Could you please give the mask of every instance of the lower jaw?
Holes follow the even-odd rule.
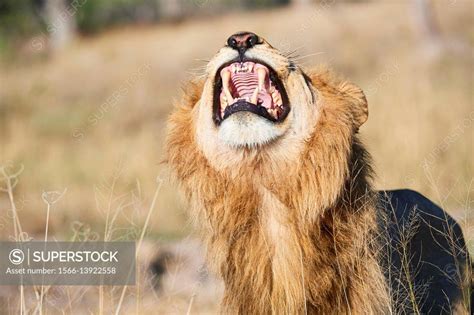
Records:
[[[220,141],[232,147],[256,147],[270,143],[283,135],[284,131],[283,126],[274,123],[265,118],[249,112],[242,111],[233,114],[221,122],[220,126],[218,128],[218,137]]]
[[[260,116],[269,120],[270,121],[275,122],[279,119],[276,117],[274,117],[270,114],[269,114],[267,109],[261,106],[250,103],[242,100],[243,101],[238,101],[230,106],[228,106],[225,110],[221,110],[221,115],[223,120],[227,119],[231,115],[240,112],[246,111]]]

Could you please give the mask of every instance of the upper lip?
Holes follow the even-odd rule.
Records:
[[[217,70],[215,74],[214,80],[213,95],[213,119],[218,126],[225,118],[221,117],[220,110],[219,94],[222,88],[222,81],[220,77],[220,73],[223,68],[233,63],[238,62],[245,62],[249,61],[261,64],[267,67],[269,70],[270,79],[275,83],[279,90],[281,94],[283,103],[285,110],[278,119],[272,119],[269,114],[265,115],[259,107],[256,111],[252,111],[276,123],[280,122],[284,120],[288,114],[290,110],[290,106],[288,97],[284,86],[276,71],[269,65],[265,62],[255,58],[248,58],[239,56],[222,64]]]

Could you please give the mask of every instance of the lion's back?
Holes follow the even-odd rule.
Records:
[[[468,288],[467,277],[471,267],[467,250],[460,225],[441,208],[422,195],[414,191],[406,190],[380,191],[380,220],[382,236],[382,242],[387,245],[384,257],[384,267],[387,280],[390,286],[396,313],[450,314],[467,299]]]

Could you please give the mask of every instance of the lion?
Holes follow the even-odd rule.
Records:
[[[183,100],[177,104],[169,119],[166,145],[167,159],[189,203],[191,216],[198,227],[207,251],[207,261],[212,270],[222,277],[225,287],[221,308],[223,314],[333,314],[446,313],[467,311],[468,298],[469,259],[460,226],[446,213],[422,195],[410,190],[375,191],[372,185],[371,158],[358,137],[358,130],[368,117],[367,101],[361,89],[339,78],[323,67],[307,72],[262,38],[251,32],[239,32],[229,37],[227,42],[207,64],[205,78],[193,80],[185,87]]]

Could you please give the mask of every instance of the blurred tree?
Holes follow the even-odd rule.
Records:
[[[12,46],[18,43],[20,39],[30,35],[36,30],[41,29],[41,22],[35,12],[34,7],[30,1],[6,0],[0,0],[0,55],[12,55],[13,53]]]
[[[11,37],[18,36],[22,36],[30,33],[40,26],[40,22],[35,15],[33,3],[29,1],[7,0],[0,0],[0,35]]]
[[[108,27],[123,24],[150,23],[157,22],[160,18],[161,4],[162,0],[117,0],[113,1],[105,0],[89,0],[82,5],[79,9],[77,20],[79,30],[83,33],[89,34],[100,31]]]
[[[436,59],[448,52],[456,53],[462,55],[471,54],[469,45],[465,42],[453,37],[443,36],[442,32],[435,14],[436,13],[432,2],[428,0],[414,0],[413,3],[416,26],[417,31],[420,37],[420,49],[427,61]]]
[[[66,0],[45,0],[43,8],[43,15],[47,25],[46,30],[50,39],[50,47],[54,52],[66,46],[75,37],[76,27],[75,14],[77,13],[75,8],[71,7],[71,3]]]
[[[183,13],[183,9],[184,3],[178,0],[170,0],[166,1],[160,1],[160,5],[161,13],[162,16],[168,19],[176,19],[181,17]]]
[[[291,0],[292,5],[297,6],[306,6],[311,4],[312,2],[312,0]]]
[[[105,28],[123,24],[154,23],[161,21],[175,21],[192,16],[215,14],[233,10],[250,10],[256,8],[267,8],[290,3],[290,0],[112,0],[0,0],[0,53],[5,52],[11,48],[12,53],[17,46],[21,46],[21,40],[30,40],[32,51],[39,52],[47,48],[51,51],[55,51],[65,46],[75,37],[76,33],[89,34],[101,31]],[[296,1],[310,2],[312,0],[291,0]]]
[[[418,31],[420,35],[422,44],[424,49],[428,55],[438,55],[441,51],[443,46],[441,37],[440,30],[432,5],[428,0],[415,0],[413,3],[414,7],[415,19],[417,26]]]

